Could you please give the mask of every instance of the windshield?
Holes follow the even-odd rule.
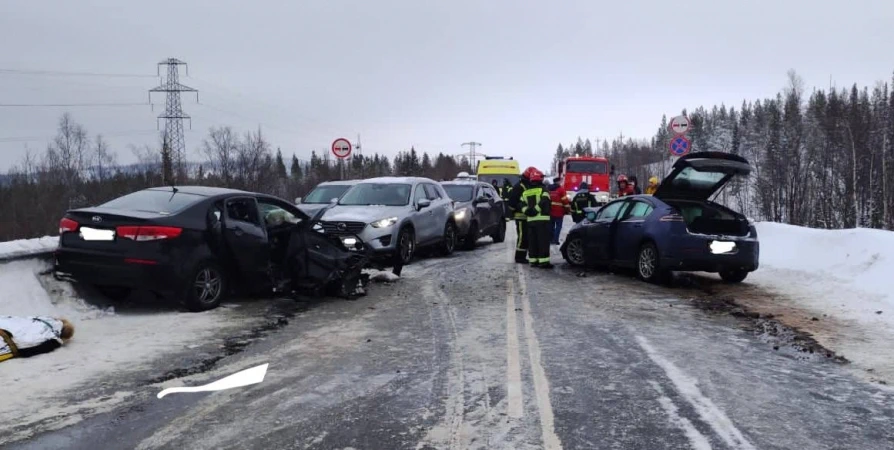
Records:
[[[351,186],[349,185],[336,184],[332,185],[320,185],[311,191],[302,202],[306,204],[327,204],[334,198],[340,198]]]
[[[596,161],[567,161],[566,173],[575,173],[598,174],[608,174],[606,162]]]
[[[404,206],[409,204],[411,185],[395,183],[391,184],[369,183],[361,183],[350,189],[341,199],[339,205],[371,205],[394,206]]]
[[[450,198],[456,201],[464,202],[472,200],[473,190],[473,186],[453,185],[442,185],[445,190]]]
[[[504,174],[483,174],[478,176],[478,181],[486,183],[491,184],[496,180],[498,188],[504,186],[504,180],[509,180],[510,184],[514,186],[520,179],[520,175]]]
[[[171,214],[179,212],[188,206],[201,200],[206,197],[198,195],[179,192],[175,193],[169,190],[143,190],[123,196],[100,205],[100,207],[127,211],[134,211],[149,212],[165,214]]]

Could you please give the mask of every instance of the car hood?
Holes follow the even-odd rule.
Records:
[[[327,206],[329,204],[317,204],[298,204],[297,206],[299,210],[312,217],[316,213]]]
[[[721,152],[697,152],[680,157],[674,164],[671,172],[660,184],[653,195],[657,198],[665,199],[707,200],[735,176],[748,176],[751,171],[751,167],[747,160],[739,156]]]
[[[382,219],[393,217],[404,218],[412,209],[408,206],[356,206],[338,205],[325,213],[321,220],[328,221],[361,222],[370,223]]]

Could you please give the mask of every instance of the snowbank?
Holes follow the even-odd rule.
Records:
[[[40,238],[16,240],[4,242],[0,242],[0,260],[12,259],[47,252],[56,248],[58,244],[58,237],[52,236],[45,236]]]
[[[748,276],[747,283],[781,295],[758,301],[757,305],[783,315],[783,320],[813,334],[822,344],[854,362],[859,368],[870,369],[877,376],[894,382],[894,300],[894,232],[869,229],[821,230],[774,223],[763,222],[756,224],[760,241],[760,269]]]
[[[58,282],[47,273],[52,263],[33,259],[0,263],[0,315],[45,315],[68,318],[75,326],[75,336],[59,350],[29,358],[14,358],[0,363],[0,390],[4,406],[0,411],[0,436],[10,437],[6,431],[11,427],[32,424],[48,418],[72,418],[85,404],[66,404],[62,396],[67,391],[98,386],[117,373],[146,368],[166,353],[179,351],[204,342],[223,328],[240,322],[231,323],[231,308],[223,308],[203,313],[184,313],[161,308],[148,313],[116,313],[112,307],[100,308],[80,299],[68,283]],[[131,393],[121,392],[112,398],[122,402]],[[0,437],[0,447],[5,439]]]

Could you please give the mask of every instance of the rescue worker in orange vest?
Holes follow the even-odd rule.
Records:
[[[554,267],[550,262],[550,244],[551,240],[550,211],[551,206],[550,195],[543,183],[544,174],[535,168],[529,176],[530,184],[522,195],[523,212],[527,218],[528,244],[528,260],[531,267],[548,268]]]
[[[559,240],[565,215],[570,214],[571,210],[570,203],[565,190],[561,185],[561,178],[557,177],[553,179],[553,184],[549,186],[549,193],[551,201],[551,206],[550,211],[552,235],[551,243],[554,245],[559,245]]]
[[[528,167],[522,174],[519,182],[513,187],[508,195],[508,199],[507,203],[513,220],[515,221],[517,237],[516,245],[515,260],[516,263],[527,263],[528,244],[527,221],[527,216],[523,213],[522,194],[530,187],[530,175],[537,170],[533,167]]]

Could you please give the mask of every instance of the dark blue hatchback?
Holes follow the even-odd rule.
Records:
[[[732,177],[750,175],[751,167],[745,159],[735,155],[718,152],[698,152],[681,157],[653,195],[637,195],[618,199],[597,210],[587,210],[586,219],[573,227],[561,248],[563,256],[571,265],[617,266],[635,269],[638,276],[647,281],[658,281],[665,278],[671,271],[702,271],[718,273],[726,282],[740,282],[759,265],[759,243],[754,225],[743,215],[710,200]]]

